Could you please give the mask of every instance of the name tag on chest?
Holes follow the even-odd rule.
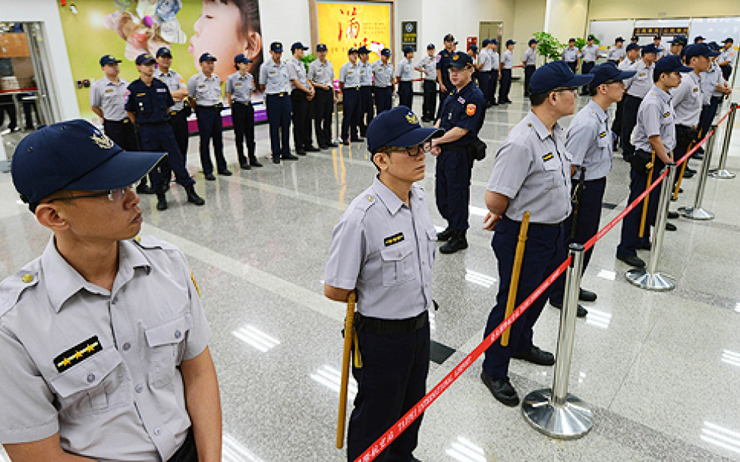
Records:
[[[390,246],[404,240],[404,236],[403,233],[398,233],[396,234],[385,238],[384,241],[385,246]]]

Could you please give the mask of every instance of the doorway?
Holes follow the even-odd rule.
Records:
[[[502,42],[503,32],[503,21],[480,21],[479,26],[479,44],[486,38],[490,39],[494,38],[498,40],[499,44],[503,43]]]

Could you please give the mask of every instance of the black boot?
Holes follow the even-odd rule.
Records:
[[[166,196],[166,193],[163,191],[156,191],[157,201],[158,199],[156,208],[161,211],[166,210],[168,207]]]
[[[453,234],[447,243],[440,247],[440,252],[444,254],[451,254],[456,252],[460,250],[466,249],[468,245],[466,238],[466,231],[453,230]]]
[[[446,229],[441,232],[437,233],[437,237],[438,241],[447,241],[451,238],[454,233],[454,229],[450,226],[449,225]]]
[[[263,165],[257,160],[256,156],[252,155],[250,155],[249,158],[249,162],[252,167],[262,167]]]
[[[183,187],[186,190],[188,202],[190,202],[198,206],[201,206],[205,204],[205,200],[196,193],[193,185],[188,185]]]

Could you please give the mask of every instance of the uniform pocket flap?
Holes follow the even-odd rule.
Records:
[[[104,349],[103,351],[72,367],[58,376],[50,380],[50,384],[56,391],[60,397],[66,398],[74,394],[97,386],[122,362],[122,358],[118,352],[114,349]]]
[[[178,343],[182,341],[185,335],[192,327],[192,317],[189,313],[177,318],[146,329],[145,334],[149,347],[155,347],[170,344]]]
[[[413,247],[411,242],[407,242],[403,243],[392,245],[392,246],[381,251],[381,257],[383,261],[398,261],[402,260],[406,257],[413,251]]]

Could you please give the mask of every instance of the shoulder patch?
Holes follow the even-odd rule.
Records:
[[[475,104],[468,104],[466,107],[466,114],[470,117],[471,117],[476,114],[476,109],[477,109]]]
[[[0,318],[8,311],[15,306],[21,295],[25,290],[38,284],[39,280],[36,271],[22,270],[0,282]]]

